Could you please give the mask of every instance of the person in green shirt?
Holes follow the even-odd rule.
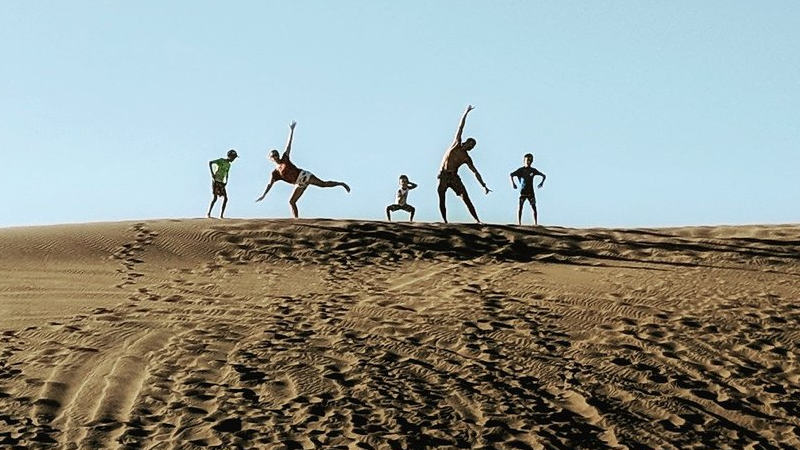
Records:
[[[228,199],[226,189],[227,180],[231,164],[238,156],[237,152],[232,149],[227,152],[227,158],[222,158],[215,160],[209,161],[209,167],[212,177],[212,191],[213,197],[207,214],[207,218],[211,218],[211,212],[218,197],[223,197],[223,203],[221,209],[220,218],[224,218],[224,214]],[[216,171],[213,169],[216,165]]]

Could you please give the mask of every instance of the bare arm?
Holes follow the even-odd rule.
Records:
[[[511,182],[513,189],[517,189],[517,187],[515,181],[515,173],[517,172],[512,172],[510,175]]]
[[[537,174],[542,176],[542,181],[539,183],[538,188],[542,188],[544,183],[546,179],[546,175],[544,173],[540,172]]]
[[[466,119],[469,112],[475,108],[469,104],[462,116],[457,132],[455,136],[454,143],[461,143],[463,130],[465,126]]]
[[[216,163],[213,161],[209,161],[209,167],[213,180],[214,174],[213,165]]]
[[[290,131],[288,139],[285,150],[283,154],[282,159],[284,159],[290,156],[291,145],[292,145],[294,129],[296,125],[296,121],[292,121],[289,127],[290,127]]]
[[[273,185],[276,180],[276,178],[273,173],[268,184],[267,185],[264,192],[263,193],[260,197],[256,199],[256,202],[259,202],[263,200]]]
[[[410,181],[408,183],[408,189],[411,190],[416,188],[419,186],[415,183]]]
[[[466,163],[470,170],[474,173],[476,178],[484,189],[486,194],[487,194],[491,191],[483,180],[480,174],[474,164],[470,157],[466,162]]]

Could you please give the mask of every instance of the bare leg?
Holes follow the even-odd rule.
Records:
[[[412,222],[413,222],[415,212],[415,208],[414,207],[409,205],[410,211],[410,217],[409,221]]]
[[[214,195],[210,204],[207,215],[207,218],[211,218],[211,212],[215,203],[217,199],[217,197],[218,196]]]
[[[537,225],[538,225],[538,215],[535,201],[532,199],[528,201],[530,202],[533,212],[534,220],[534,224]]]
[[[440,213],[444,223],[448,223],[447,218],[445,195],[447,188],[440,185],[438,190],[439,204]]]
[[[467,192],[465,190],[461,196],[461,197],[468,209],[470,213],[476,221],[477,223],[481,223],[478,217],[473,204],[472,203]]]
[[[227,196],[223,196],[223,204],[222,204],[220,217],[221,219],[224,218],[224,215],[226,207],[228,201],[228,197]]]
[[[521,221],[524,203],[525,201],[524,197],[519,199],[518,212],[518,225],[521,225]]]
[[[390,216],[391,210],[391,206],[388,206],[386,209],[387,220],[391,222],[391,214]]]
[[[307,187],[296,186],[294,190],[292,195],[290,198],[289,202],[292,212],[294,218],[298,218],[298,211],[296,203],[300,198],[303,194]]]
[[[349,194],[350,188],[346,183],[335,181],[328,181],[320,180],[317,176],[312,175],[309,181],[309,184],[320,187],[327,188],[340,186],[344,188]]]

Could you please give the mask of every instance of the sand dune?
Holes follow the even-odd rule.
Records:
[[[2,229],[0,237],[0,447],[113,448],[414,448],[432,446],[511,448],[763,448],[800,447],[800,226],[769,226],[615,230],[303,220],[168,220],[158,221]]]

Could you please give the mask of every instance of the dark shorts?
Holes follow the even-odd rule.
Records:
[[[536,204],[536,199],[534,194],[533,193],[527,194],[529,193],[522,193],[519,198],[520,203],[527,201],[534,205]]]
[[[387,210],[391,212],[396,212],[394,211],[402,210],[410,213],[414,211],[414,207],[408,204],[403,205],[397,204],[392,204],[387,207]]]
[[[455,172],[443,171],[439,173],[438,177],[440,181],[440,187],[444,186],[453,190],[456,194],[460,196],[466,193],[466,189],[459,175]]]
[[[213,195],[218,196],[223,196],[227,197],[226,186],[226,184],[218,181],[213,181],[212,184],[212,189]]]

